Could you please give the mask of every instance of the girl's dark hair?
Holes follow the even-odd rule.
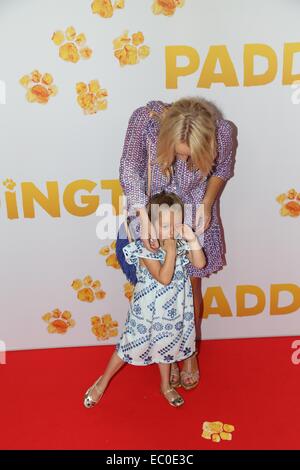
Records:
[[[158,205],[165,204],[171,208],[174,204],[178,204],[181,208],[182,216],[182,220],[184,216],[184,206],[182,201],[181,200],[175,193],[171,192],[167,192],[164,190],[150,197],[147,207],[148,215],[151,222],[151,207],[154,205]]]

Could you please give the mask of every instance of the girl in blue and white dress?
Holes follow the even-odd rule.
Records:
[[[161,393],[172,406],[179,406],[184,403],[183,399],[174,388],[170,386],[170,365],[176,361],[182,361],[195,352],[195,331],[192,286],[186,267],[190,262],[198,268],[203,268],[206,263],[205,255],[195,234],[189,226],[183,224],[183,217],[184,209],[181,201],[176,194],[161,192],[150,199],[148,207],[149,217],[159,236],[160,247],[155,253],[146,249],[141,240],[137,240],[127,245],[123,249],[127,262],[136,266],[137,283],[134,290],[123,332],[103,375],[89,388],[84,397],[84,405],[89,408],[97,404],[114,374],[126,363],[134,365],[146,365],[157,363],[160,371],[161,379]]]

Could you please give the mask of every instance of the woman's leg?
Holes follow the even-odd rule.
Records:
[[[196,336],[196,340],[198,340],[198,347],[195,349],[199,350],[201,338],[201,325],[203,314],[203,301],[201,287],[202,283],[200,277],[191,277],[192,288],[193,292],[194,312],[195,324]],[[183,365],[182,370],[186,372],[195,373],[198,369],[197,355],[193,355],[183,361]],[[194,382],[191,377],[186,376],[185,383],[190,384]]]
[[[104,391],[112,378],[117,372],[125,363],[118,355],[116,350],[112,355],[102,376],[97,382],[91,391],[90,396],[92,400],[97,401],[99,397]]]
[[[191,281],[193,293],[194,313],[195,324],[196,334],[196,340],[201,340],[201,326],[203,315],[203,305],[202,288],[201,290],[202,284],[202,279],[199,277],[190,277]]]
[[[180,386],[180,371],[177,362],[175,362],[171,364],[170,371],[170,384],[172,387],[176,387]]]

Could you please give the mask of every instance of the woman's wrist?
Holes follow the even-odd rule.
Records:
[[[192,243],[196,241],[197,241],[197,237],[195,233],[193,231],[193,238],[186,240],[188,243]]]
[[[194,238],[192,240],[188,241],[189,245],[191,249],[197,249],[202,248],[199,242],[198,238],[195,233],[195,235]]]
[[[212,206],[214,202],[214,200],[213,199],[208,197],[204,197],[202,201],[202,203],[203,203],[205,207],[212,207]]]

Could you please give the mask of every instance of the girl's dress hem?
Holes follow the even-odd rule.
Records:
[[[184,356],[185,357],[177,356],[176,355],[176,360],[168,361],[154,361],[145,363],[141,362],[133,361],[127,359],[118,352],[120,351],[116,351],[117,354],[120,359],[124,362],[131,365],[140,366],[146,366],[156,364],[171,364],[173,363],[182,361],[188,358],[194,354],[196,349],[189,354]]]

